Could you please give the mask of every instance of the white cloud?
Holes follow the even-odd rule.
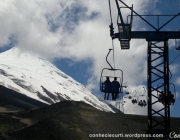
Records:
[[[172,75],[177,73],[179,69],[180,65],[178,64],[172,64],[174,65],[170,65],[170,70],[172,74]]]
[[[180,86],[180,77],[178,78],[177,78],[175,83]]]
[[[179,99],[179,92],[176,91],[176,99],[180,100]]]
[[[89,1],[81,0],[32,0],[27,3],[25,0],[7,0],[1,2],[0,9],[0,25],[1,29],[0,36],[0,47],[4,47],[11,43],[20,48],[41,54],[51,60],[58,58],[68,58],[74,61],[83,61],[90,60],[94,62],[90,70],[92,76],[87,83],[87,87],[90,89],[95,89],[99,88],[99,79],[102,68],[109,67],[106,63],[105,58],[109,48],[112,48],[111,39],[109,35],[109,26],[110,22],[108,1],[100,0],[87,0]],[[130,50],[121,50],[118,39],[114,41],[115,47],[115,60],[116,68],[121,68],[124,72],[124,82],[128,81],[128,85],[137,86],[145,83],[147,76],[147,64],[146,60],[147,50],[147,42],[144,40],[132,40]],[[134,10],[141,14],[147,13],[150,7],[155,7],[155,4],[159,1],[141,0],[136,1],[127,0],[123,1],[130,6],[134,3]],[[112,1],[112,8],[113,20],[116,24],[117,15],[117,10],[116,6]],[[138,20],[135,20],[133,29],[141,28]],[[126,10],[122,10],[125,18],[130,12]],[[112,53],[109,57],[109,62],[113,62]],[[115,30],[117,33],[117,28],[115,23]]]
[[[94,80],[95,79],[91,78],[89,79],[88,79],[86,88],[90,90],[90,91],[95,90],[97,90],[97,86],[94,84]]]
[[[2,2],[1,7],[0,18],[1,22],[0,25],[2,28],[0,35],[1,38],[0,43],[1,47],[10,43],[10,37],[14,37],[16,41],[16,46],[43,54],[51,58],[58,57],[74,57],[77,59],[84,59],[84,57],[90,57],[92,60],[97,54],[93,54],[102,50],[106,46],[111,46],[108,26],[110,22],[109,15],[108,2],[91,0],[87,1],[79,0],[54,0],[50,1],[34,0],[30,1],[28,4],[22,0],[14,0],[12,1],[8,0]],[[142,0],[139,2],[134,2],[134,6],[135,10],[143,12],[147,3]],[[114,15],[117,15],[117,9],[115,4],[112,4],[112,8]],[[89,18],[95,13],[99,13],[99,15],[94,19]],[[132,1],[125,1],[131,6]],[[79,20],[79,22],[75,21],[72,20]],[[56,30],[53,33],[52,30]],[[143,5],[141,7],[140,3]],[[113,17],[116,19],[116,16]]]

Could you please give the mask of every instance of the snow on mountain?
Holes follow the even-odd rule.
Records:
[[[61,71],[52,64],[43,58],[29,52],[23,51],[17,48],[13,48],[9,50],[0,54],[0,85],[4,86],[8,88],[16,91],[27,96],[48,104],[52,104],[63,100],[67,100],[82,101],[91,105],[101,110],[106,111],[113,111],[113,109],[106,103],[102,100],[98,98],[84,87],[84,86],[76,81],[72,78]]]

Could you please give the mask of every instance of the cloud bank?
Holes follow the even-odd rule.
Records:
[[[110,22],[108,1],[100,0],[87,0],[89,1],[81,0],[32,0],[27,2],[23,0],[1,0],[0,11],[0,25],[1,29],[0,36],[0,47],[15,46],[25,50],[31,51],[42,55],[52,61],[56,59],[67,58],[75,62],[85,61],[88,63],[89,61],[93,62],[89,72],[91,72],[91,77],[87,81],[87,87],[90,89],[98,90],[99,86],[99,79],[102,68],[109,67],[106,63],[105,58],[109,48],[112,48],[111,39],[109,35],[109,26]],[[147,42],[144,40],[132,40],[130,50],[121,50],[118,39],[114,41],[115,47],[115,62],[116,68],[121,68],[124,72],[124,82],[127,82],[129,86],[136,86],[146,84],[147,74]],[[136,1],[128,0],[124,0],[129,6],[134,5],[134,10],[141,14],[145,14],[151,10],[158,14],[159,12],[155,7],[158,0],[150,1],[152,0],[140,0]],[[114,24],[116,23],[117,15],[117,9],[114,1],[112,1],[112,11]],[[144,30],[139,21],[139,20],[135,20],[133,25],[133,30],[140,29]],[[113,57],[111,53],[109,57],[109,62],[113,63]],[[130,11],[124,10],[124,19],[129,13]],[[175,67],[172,67],[173,71],[177,71]],[[117,33],[117,28],[114,29]],[[179,78],[176,82],[179,83]]]

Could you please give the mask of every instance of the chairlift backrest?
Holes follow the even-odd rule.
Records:
[[[106,77],[109,77],[110,81],[112,82],[114,79],[116,77],[118,82],[119,82],[120,86],[119,94],[121,91],[122,93],[122,89],[123,85],[122,87],[123,83],[123,71],[120,69],[114,69],[104,68],[101,73],[100,82],[100,90],[101,92],[105,92],[104,82],[106,79]],[[120,73],[120,75],[116,76],[112,76],[113,75],[115,71],[121,72]],[[104,71],[112,73],[110,74],[112,75],[107,75],[103,74],[106,72]]]
[[[147,100],[147,96],[145,95],[139,95],[138,98],[138,102],[142,100],[143,98],[143,100]]]

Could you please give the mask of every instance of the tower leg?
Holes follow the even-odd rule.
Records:
[[[148,53],[147,57],[148,61],[147,66],[147,70],[148,76],[147,74],[148,83],[147,81],[148,93],[148,129],[147,133],[152,134],[162,134],[164,135],[164,139],[168,139],[170,130],[170,105],[168,100],[169,94],[169,68],[168,41],[157,41],[159,42],[152,41],[148,41],[148,49],[147,53]],[[161,97],[160,99],[160,95],[162,95]]]

